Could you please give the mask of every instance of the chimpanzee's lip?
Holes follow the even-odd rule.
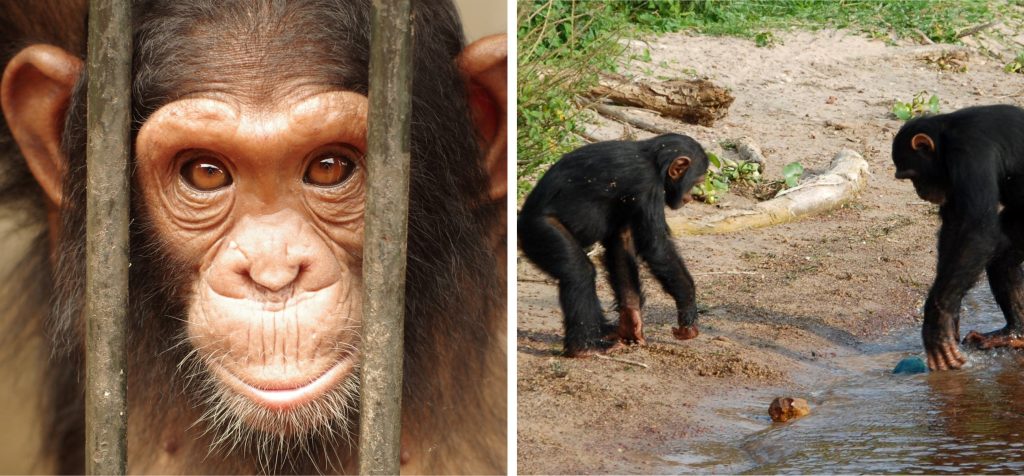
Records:
[[[242,378],[218,363],[211,362],[210,365],[214,373],[235,392],[245,396],[257,404],[269,410],[282,411],[287,411],[312,402],[337,386],[344,378],[350,374],[354,366],[354,359],[350,356],[346,356],[318,377],[307,383],[296,385],[286,383],[279,388],[269,389],[256,386],[247,382]]]

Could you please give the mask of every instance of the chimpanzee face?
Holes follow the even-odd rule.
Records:
[[[910,134],[900,132],[893,144],[893,161],[896,166],[895,179],[911,179],[918,196],[923,200],[940,205],[945,202],[946,188],[946,181],[939,165],[934,141],[927,134],[921,133],[914,135],[908,140],[905,136]]]
[[[191,341],[223,389],[221,397],[251,424],[267,431],[307,431],[317,420],[306,408],[320,408],[323,400],[331,398],[355,369],[361,309],[361,264],[365,178],[363,156],[365,148],[367,98],[359,93],[300,87],[269,104],[250,105],[227,94],[200,94],[171,102],[155,112],[143,125],[137,138],[137,177],[150,220],[158,235],[166,237],[170,252],[195,266],[197,276],[190,294],[187,329]]]
[[[708,159],[702,151],[687,151],[687,155],[676,158],[670,167],[666,179],[666,192],[665,196],[666,206],[674,210],[693,200],[691,192],[695,185],[704,178],[708,165]]]

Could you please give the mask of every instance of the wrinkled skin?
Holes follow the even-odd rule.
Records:
[[[222,85],[219,94],[199,90],[156,111],[140,130],[137,141],[137,178],[156,232],[167,240],[173,253],[194,258],[198,276],[191,293],[187,331],[197,351],[228,391],[245,396],[261,411],[294,412],[302,406],[312,406],[354,372],[358,356],[358,330],[361,320],[360,285],[365,177],[366,98],[361,95],[310,87],[297,89],[271,103],[250,105],[243,99],[225,93]],[[284,419],[266,419],[243,413],[241,417],[270,431],[282,425],[296,426],[287,430],[305,432],[316,420],[283,423]]]

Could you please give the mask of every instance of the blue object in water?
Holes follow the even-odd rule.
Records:
[[[927,366],[922,358],[917,356],[913,356],[902,359],[896,366],[893,371],[894,374],[913,374],[924,373],[928,371]]]

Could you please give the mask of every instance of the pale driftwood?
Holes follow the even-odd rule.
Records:
[[[676,118],[688,123],[709,126],[726,115],[734,98],[727,90],[708,81],[699,79],[687,80],[671,80],[659,82],[650,82],[626,78],[618,75],[607,74],[602,76],[599,84],[591,89],[590,96],[604,98],[616,104],[643,108],[657,112],[665,116]]]
[[[675,132],[647,122],[640,119],[634,118],[628,115],[616,107],[595,103],[591,105],[594,110],[602,115],[614,120],[624,123],[639,129],[658,134],[665,134]]]
[[[684,234],[718,234],[785,223],[810,215],[837,208],[851,199],[865,187],[869,173],[868,163],[855,151],[843,149],[832,160],[830,168],[827,172],[811,178],[796,187],[782,191],[773,199],[760,203],[749,209],[731,211],[695,221],[691,221],[678,216],[666,218],[673,235],[678,236]]]

